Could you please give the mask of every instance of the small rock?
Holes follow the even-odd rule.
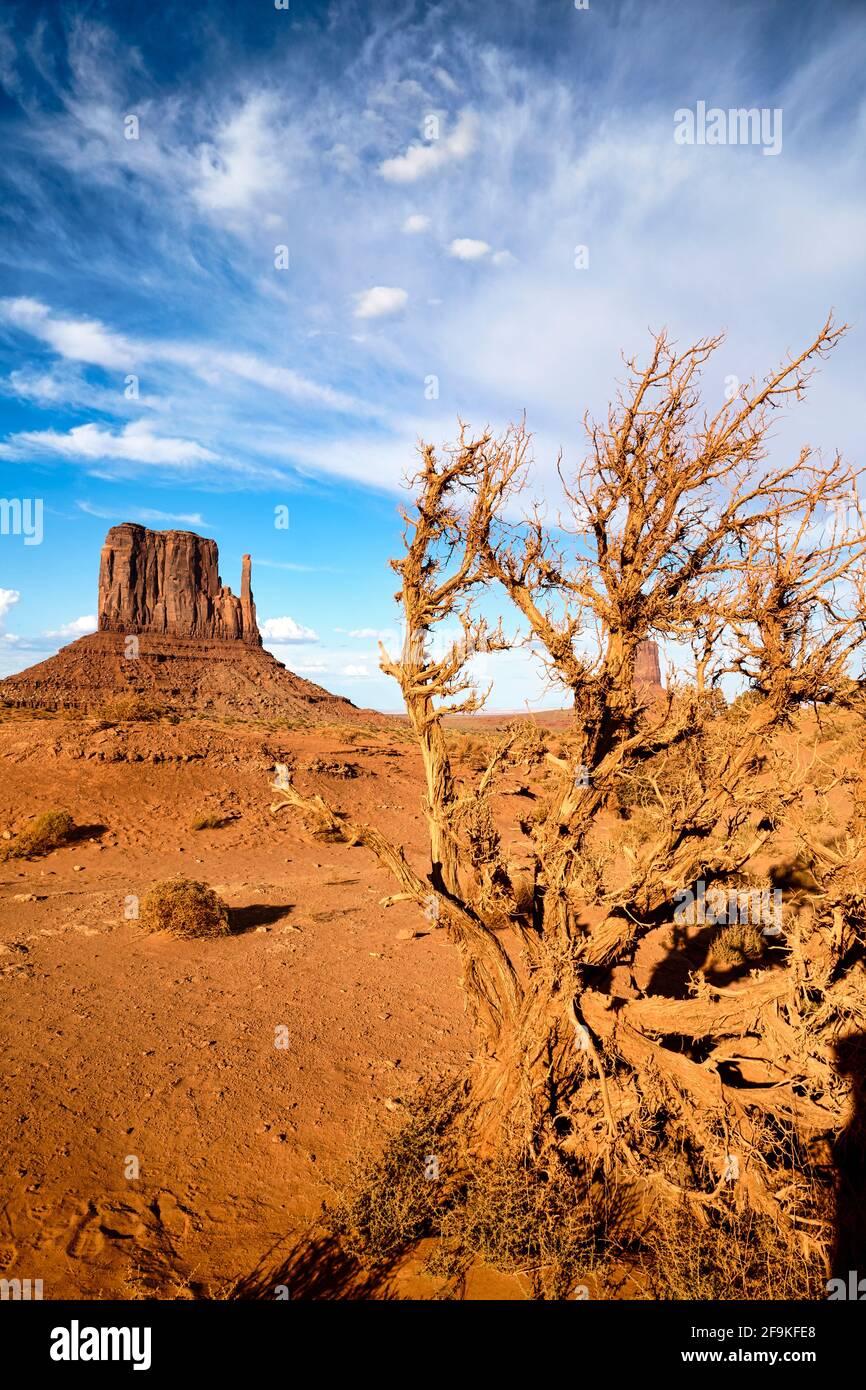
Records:
[[[85,866],[81,865],[74,865],[73,868],[76,872],[80,871],[84,871]]]
[[[38,900],[35,894],[31,893],[24,893],[22,894],[17,894],[13,895],[13,901],[18,902],[33,902]]]

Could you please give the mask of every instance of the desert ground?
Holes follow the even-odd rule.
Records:
[[[320,1207],[328,1179],[360,1129],[386,1130],[412,1084],[453,1067],[468,1045],[453,948],[405,904],[379,907],[392,885],[368,854],[342,846],[310,844],[297,822],[270,816],[269,780],[276,757],[297,767],[311,789],[327,790],[356,812],[370,811],[411,849],[422,844],[417,769],[410,745],[354,730],[262,734],[206,723],[99,726],[99,722],[17,717],[2,724],[2,825],[15,826],[27,811],[62,804],[83,828],[80,839],[43,857],[0,865],[0,941],[4,1026],[2,1101],[2,1264],[43,1279],[45,1297],[132,1297],[137,1288],[166,1297],[217,1293],[286,1247]],[[214,885],[233,910],[231,937],[206,942],[147,935],[125,915],[127,899],[176,874]],[[192,832],[195,817],[226,816],[225,828]],[[139,1179],[125,1178],[128,1155],[139,1158]],[[288,1046],[274,1045],[278,1026],[288,1029]]]
[[[288,763],[298,785],[362,819],[374,820],[422,868],[426,851],[419,756],[400,721],[366,726],[273,727],[200,720],[111,721],[8,711],[0,724],[0,826],[6,840],[33,814],[59,806],[71,812],[77,828],[71,842],[44,855],[0,863],[0,967],[4,1024],[0,1174],[0,1259],[3,1275],[42,1279],[45,1298],[224,1298],[288,1290],[288,1296],[437,1298],[446,1285],[426,1270],[422,1248],[380,1274],[363,1269],[317,1232],[318,1214],[359,1148],[378,1143],[400,1126],[406,1100],[420,1084],[456,1075],[467,1059],[471,1032],[463,1010],[456,947],[409,902],[383,906],[395,885],[366,849],[313,840],[295,816],[271,814],[273,764]],[[231,908],[231,933],[222,939],[190,940],[146,931],[131,913],[153,883],[177,876],[201,880],[215,889]],[[529,1281],[479,1264],[460,1286],[462,1298],[525,1299]],[[459,749],[457,767],[470,772],[497,720],[477,720],[449,734]],[[514,777],[502,789],[497,818],[513,826],[516,799],[532,800],[533,789]],[[640,1273],[622,1270],[604,1295],[642,1297]],[[633,965],[642,989],[660,965],[658,954],[642,952]],[[216,828],[192,829],[201,819],[222,821]]]
[[[420,1081],[448,1075],[465,1059],[470,1036],[459,989],[456,949],[409,904],[379,905],[394,889],[389,877],[363,849],[312,842],[296,819],[270,815],[274,761],[289,762],[300,784],[377,823],[423,862],[419,758],[396,722],[387,730],[331,727],[283,732],[202,721],[104,724],[99,719],[35,718],[20,711],[0,724],[3,771],[0,822],[8,836],[34,812],[62,805],[80,827],[73,842],[43,856],[0,864],[0,965],[4,1026],[0,1166],[1,1272],[42,1279],[45,1298],[224,1297],[253,1272],[274,1282],[356,1145],[399,1125],[403,1099]],[[222,940],[186,940],[144,933],[127,906],[154,882],[178,875],[210,883],[232,908],[232,935]],[[348,1262],[330,1276],[319,1260],[283,1275],[295,1292],[314,1275],[324,1296],[349,1296],[360,1287]],[[390,1296],[433,1297],[438,1287],[415,1259],[389,1275]],[[479,1269],[466,1296],[525,1297],[522,1280]],[[223,828],[192,831],[193,820],[225,817]]]

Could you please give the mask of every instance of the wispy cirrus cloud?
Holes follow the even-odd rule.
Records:
[[[295,562],[277,562],[266,559],[262,559],[256,556],[256,567],[300,573],[314,573],[335,574],[344,572],[336,567],[327,566],[311,565]]]
[[[204,380],[215,383],[225,377],[233,377],[283,395],[295,401],[346,413],[364,410],[364,402],[311,380],[302,373],[248,353],[216,348],[212,345],[166,341],[133,341],[97,320],[59,318],[44,303],[30,299],[0,299],[0,319],[43,341],[63,358],[96,366],[134,371],[152,363],[172,365],[187,369]],[[388,290],[381,293],[400,296],[404,291]],[[36,394],[31,386],[27,385],[28,394]],[[368,292],[376,297],[380,290]]]
[[[125,504],[111,509],[96,506],[86,501],[78,500],[75,505],[79,510],[89,516],[117,523],[122,520],[132,520],[144,524],[154,524],[158,525],[179,524],[190,527],[205,528],[209,524],[200,513],[181,513],[167,512],[157,509]]]

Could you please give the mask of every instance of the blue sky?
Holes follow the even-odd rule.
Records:
[[[219,541],[223,581],[238,589],[241,553],[251,551],[256,602],[270,648],[292,668],[362,704],[396,709],[397,691],[378,671],[374,635],[396,628],[390,557],[398,552],[400,487],[419,439],[452,441],[458,415],[475,427],[501,428],[524,411],[534,439],[536,493],[555,506],[554,457],[583,451],[582,413],[602,414],[622,369],[620,352],[644,353],[650,330],[666,325],[681,342],[726,328],[730,336],[704,379],[708,404],[720,404],[729,375],[748,380],[812,337],[831,306],[854,326],[802,404],[778,423],[774,445],[780,456],[806,441],[863,463],[866,5],[832,0],[701,4],[559,0],[330,3],[241,0],[231,4],[28,3],[0,11],[0,497],[44,499],[43,543],[0,535],[0,674],[29,666],[87,627],[94,609],[99,547],[108,526],[125,520],[194,529]],[[753,145],[678,145],[673,113],[698,104],[782,110],[782,148],[774,156]],[[551,702],[525,655],[488,659],[495,708]],[[289,507],[289,529],[273,525],[278,506]],[[588,266],[576,267],[575,247],[588,247]]]

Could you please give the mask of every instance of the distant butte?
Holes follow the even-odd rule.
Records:
[[[155,531],[128,522],[109,529],[101,554],[98,593],[98,631],[69,644],[54,656],[0,682],[0,705],[101,714],[114,708],[138,705],[177,715],[203,715],[251,720],[289,720],[313,724],[336,722],[392,723],[385,716],[363,709],[292,673],[262,646],[252,591],[250,555],[243,556],[240,597],[220,582],[217,542],[188,531]]]
[[[647,687],[659,691],[663,689],[661,678],[658,648],[656,642],[649,640],[644,640],[639,643],[637,651],[634,674],[634,682],[636,686]]]

